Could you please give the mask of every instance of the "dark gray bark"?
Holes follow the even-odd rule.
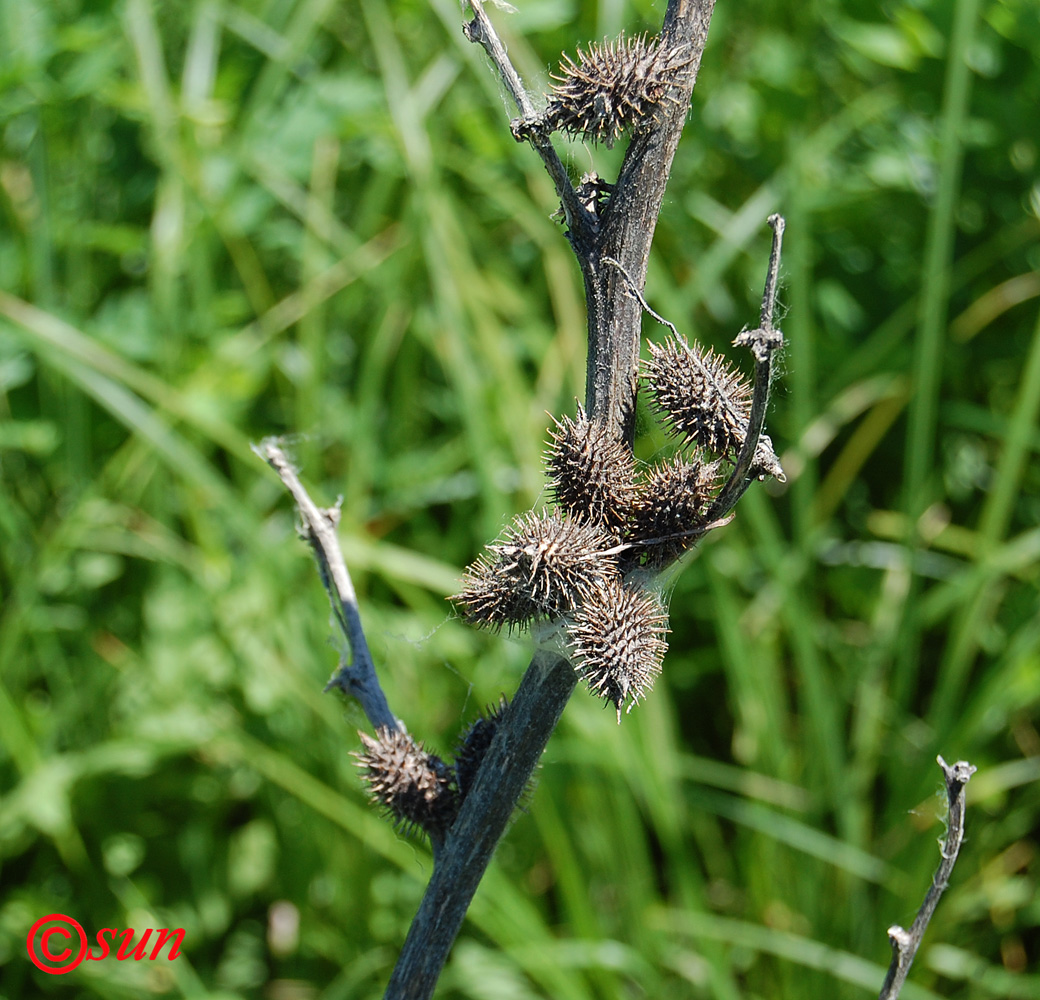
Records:
[[[639,302],[629,295],[625,281],[615,268],[604,266],[604,258],[616,259],[641,291],[644,286],[650,250],[676,149],[687,116],[715,1],[672,0],[668,6],[662,31],[662,43],[684,53],[688,59],[672,102],[663,107],[654,127],[632,139],[612,195],[596,230],[573,232],[571,241],[583,275],[588,311],[588,339],[586,412],[613,426],[620,437],[631,444],[634,432],[635,403],[642,314]]]
[[[420,1000],[430,997],[481,878],[575,686],[576,676],[567,660],[551,654],[536,654],[498,728],[457,821],[448,836],[385,993],[387,1000]]]

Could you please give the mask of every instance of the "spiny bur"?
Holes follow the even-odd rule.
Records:
[[[668,337],[662,344],[649,343],[650,358],[643,364],[643,373],[657,410],[682,437],[734,462],[746,437],[752,393],[751,384],[721,356],[710,350],[704,352],[690,346],[683,337]],[[752,474],[783,477],[783,472],[769,438],[764,434],[759,439],[751,469]]]
[[[572,610],[618,575],[616,561],[606,552],[615,543],[602,527],[552,511],[540,514],[530,511],[516,518],[500,540],[487,546],[487,552],[468,568],[461,593],[451,598],[471,623],[496,629],[521,625],[539,617],[555,618]]]
[[[590,421],[580,403],[574,419],[555,420],[556,429],[550,432],[550,445],[546,461],[548,469],[550,490],[556,502],[571,514],[618,533],[628,521],[633,497],[634,461],[631,450],[597,421]]]
[[[461,735],[456,745],[454,756],[455,773],[460,802],[465,800],[475,781],[481,764],[493,740],[501,717],[508,705],[507,700],[503,696],[497,706],[489,706],[483,715],[472,722]]]
[[[568,642],[576,669],[592,693],[615,705],[619,724],[623,705],[628,704],[627,711],[649,691],[659,673],[666,649],[667,612],[655,595],[643,589],[613,581],[576,610],[568,626]]]
[[[500,572],[507,561],[489,551],[483,553],[467,567],[462,582],[462,590],[448,599],[460,610],[469,624],[497,631],[505,626],[509,631],[527,624],[538,615],[539,609],[533,600],[529,590],[517,576],[515,569],[507,575]]]
[[[551,128],[582,135],[595,142],[604,142],[609,148],[626,131],[638,132],[653,121],[656,107],[666,101],[676,101],[672,93],[680,73],[691,59],[684,49],[677,52],[662,45],[659,39],[648,40],[645,35],[627,38],[623,34],[614,40],[590,45],[587,51],[577,50],[577,62],[565,55],[553,88],[545,115],[545,122]]]
[[[458,812],[459,798],[454,782],[454,772],[446,763],[434,754],[425,751],[421,742],[416,742],[407,732],[380,727],[374,739],[364,733],[358,733],[366,750],[355,754],[371,798],[384,808],[396,827],[409,833],[417,827],[434,837],[443,836],[453,824]]]
[[[706,462],[677,455],[668,462],[652,467],[641,483],[634,502],[627,534],[629,540],[642,543],[636,550],[648,568],[662,569],[679,557],[698,540],[701,516],[718,482],[718,462]]]

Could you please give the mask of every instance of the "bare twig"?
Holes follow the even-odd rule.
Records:
[[[334,617],[348,644],[352,659],[342,658],[338,668],[325,687],[326,691],[337,687],[358,699],[374,730],[385,728],[403,730],[403,726],[390,709],[377,677],[361,621],[355,592],[336,534],[339,508],[320,509],[309,496],[284,452],[274,440],[269,438],[254,449],[277,473],[295,500],[303,527],[303,535],[311,546],[318,564],[320,577],[329,597]]]
[[[786,224],[784,218],[778,214],[774,214],[768,217],[767,222],[773,230],[773,238],[771,248],[770,258],[760,313],[760,326],[765,330],[772,331],[781,258],[782,240]]]
[[[463,25],[463,30],[467,39],[482,46],[496,68],[526,124],[537,120],[537,111],[517,71],[510,61],[507,51],[485,11],[481,0],[463,0],[463,10],[468,5],[474,14],[473,19]],[[524,129],[523,138],[527,138],[540,156],[561,200],[566,224],[572,233],[572,238],[584,241],[597,226],[596,216],[583,203],[571,181],[566,168],[556,151],[549,136],[539,129],[532,127]]]
[[[905,981],[928,924],[949,881],[963,840],[965,808],[964,788],[977,768],[963,760],[949,766],[940,755],[937,760],[944,773],[948,801],[947,836],[941,851],[941,862],[922,905],[909,931],[897,925],[890,927],[888,933],[892,949],[892,961],[879,996],[879,1000],[896,1000]]]
[[[761,441],[772,378],[772,361],[775,351],[783,345],[782,333],[773,327],[773,319],[785,221],[781,215],[773,214],[767,220],[773,231],[772,247],[760,314],[760,323],[758,329],[742,332],[735,340],[734,345],[750,347],[755,359],[755,366],[752,401],[744,441],[731,475],[705,516],[709,520],[719,520],[730,512],[751,483],[749,474]],[[779,479],[784,474],[779,470]]]

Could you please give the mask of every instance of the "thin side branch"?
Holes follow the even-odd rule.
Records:
[[[772,378],[773,355],[783,344],[783,334],[772,326],[781,258],[782,240],[786,222],[781,215],[773,214],[767,220],[773,231],[772,245],[760,315],[760,325],[756,330],[742,332],[734,341],[734,345],[750,347],[755,359],[755,366],[752,401],[744,442],[731,475],[707,513],[706,518],[711,521],[722,519],[732,510],[752,481],[749,473],[762,437]]]
[[[773,230],[773,237],[767,276],[760,313],[760,328],[772,331],[781,260],[782,240],[786,224],[784,218],[778,214],[774,214],[768,217],[767,222]]]
[[[390,709],[378,679],[364,632],[354,587],[338,542],[336,528],[339,518],[339,507],[320,509],[309,496],[284,452],[274,440],[269,438],[254,449],[276,472],[295,500],[303,528],[302,534],[311,547],[317,562],[322,583],[329,597],[334,617],[347,643],[351,656],[350,662],[344,658],[324,689],[338,688],[357,698],[374,730],[385,728],[403,731],[404,727]]]
[[[632,278],[620,263],[612,258],[605,258],[602,262],[617,269],[625,280],[629,292],[639,303],[642,309],[657,322],[669,329],[673,337],[677,342],[682,339],[675,325],[655,311],[648,303]],[[742,420],[727,396],[727,392],[718,382],[710,368],[703,362],[697,352],[692,352],[690,359],[706,383],[711,385],[735,420]]]
[[[575,235],[586,235],[597,226],[596,217],[581,201],[571,181],[566,168],[556,151],[549,136],[537,128],[527,126],[538,119],[537,110],[518,72],[510,61],[506,48],[485,11],[481,0],[463,0],[463,10],[468,4],[474,17],[463,25],[464,36],[470,41],[481,45],[496,68],[519,111],[525,127],[521,138],[529,140],[541,158],[561,200],[566,224]]]
[[[963,760],[949,766],[940,755],[937,760],[944,773],[948,801],[947,836],[941,851],[941,862],[922,905],[909,931],[897,925],[889,927],[888,934],[892,949],[892,961],[879,996],[879,1000],[897,1000],[927,927],[940,899],[948,884],[962,844],[964,832],[965,803],[964,788],[977,768]]]
[[[755,367],[752,400],[744,441],[730,477],[705,515],[705,522],[713,526],[724,520],[753,481],[749,474],[761,441],[772,378],[773,353],[783,345],[783,334],[773,326],[773,321],[781,260],[782,240],[785,224],[782,216],[774,213],[767,221],[773,231],[772,246],[760,314],[760,325],[755,330],[742,332],[734,341],[735,345],[750,347],[755,359]],[[674,325],[650,307],[633,278],[619,261],[605,256],[603,263],[616,269],[625,281],[627,291],[652,318],[669,329],[676,341],[680,338]],[[701,375],[709,382],[714,382],[713,375],[694,353],[693,360],[700,368]],[[726,395],[719,389],[720,397]]]

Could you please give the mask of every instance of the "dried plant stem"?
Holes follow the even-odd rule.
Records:
[[[606,256],[620,262],[637,291],[645,280],[649,252],[674,154],[684,125],[715,0],[669,0],[660,37],[661,50],[676,69],[656,115],[631,139],[616,185],[589,183],[607,198],[588,197],[589,184],[574,185],[553,144],[551,130],[540,118],[480,0],[463,0],[473,14],[463,27],[466,37],[484,48],[521,112],[513,134],[531,143],[541,158],[561,200],[570,243],[582,272],[588,307],[589,354],[587,372],[586,412],[613,439],[632,447],[640,337],[639,308],[614,270],[601,264]],[[479,882],[577,681],[575,671],[565,657],[541,652],[534,656],[513,700],[497,724],[494,737],[455,822],[435,851],[433,874],[385,994],[394,1000],[428,1000]],[[336,512],[320,510],[309,498],[281,450],[269,440],[259,450],[295,497],[337,620],[353,653],[350,664],[344,662],[329,683],[359,697],[374,727],[403,728],[390,711],[376,679],[361,626],[352,585],[335,537]]]
[[[577,678],[567,659],[541,652],[535,656],[509,706],[502,715],[493,740],[432,875],[385,993],[385,1000],[426,1000],[431,994],[481,878],[575,686]]]
[[[505,47],[484,9],[482,0],[465,0],[473,13],[472,20],[464,24],[463,30],[467,39],[482,46],[496,68],[524,120],[534,120],[537,116],[536,109],[517,71],[510,61]],[[548,135],[536,130],[526,136],[541,158],[561,200],[566,224],[573,233],[589,234],[596,224],[596,218],[580,200],[565,167]]]
[[[642,282],[671,164],[683,127],[715,0],[669,0],[662,31],[662,43],[689,56],[671,99],[651,128],[631,140],[618,181],[599,216],[581,199],[552,143],[551,135],[534,125],[521,131],[540,156],[561,200],[570,243],[583,275],[588,309],[589,348],[586,409],[590,419],[599,421],[615,438],[632,444],[639,351],[639,311],[612,269],[601,266],[604,255],[621,261]],[[576,684],[576,674],[567,660],[555,655],[536,654],[499,725],[494,739],[446,842],[387,989],[387,1000],[425,1000],[430,997],[471,899],[511,815]],[[537,120],[535,108],[480,0],[467,0],[474,17],[463,27],[467,38],[483,46],[511,94],[527,127]]]
[[[964,788],[977,768],[963,760],[949,766],[940,755],[937,760],[944,773],[948,801],[947,836],[941,849],[941,862],[922,905],[909,931],[897,925],[890,927],[888,933],[892,949],[892,961],[879,996],[879,1000],[896,1000],[905,981],[924,934],[939,901],[947,886],[959,853],[964,834],[965,801]]]
[[[750,347],[755,360],[755,366],[752,401],[744,441],[729,479],[707,512],[706,520],[713,521],[723,518],[732,510],[752,481],[749,474],[763,430],[772,378],[772,365],[774,353],[784,344],[782,334],[773,327],[773,321],[781,258],[782,240],[786,222],[781,215],[773,214],[767,220],[773,231],[772,245],[760,315],[760,323],[757,329],[740,333],[734,344]]]
[[[345,656],[324,690],[339,688],[357,698],[374,730],[385,728],[403,731],[404,727],[391,711],[377,676],[362,625],[354,587],[336,535],[339,512],[338,508],[324,509],[318,507],[309,496],[284,452],[274,439],[266,439],[255,450],[276,472],[295,500],[302,523],[304,537],[311,546],[318,564],[320,577],[329,597],[334,617],[347,642],[352,657],[348,662]]]

